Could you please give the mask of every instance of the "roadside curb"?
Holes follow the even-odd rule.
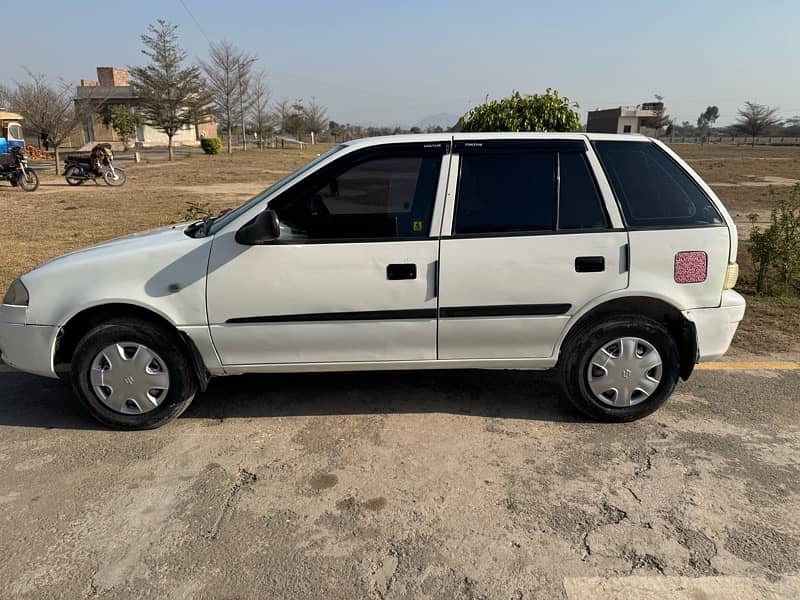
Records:
[[[800,370],[800,363],[792,361],[716,361],[714,362],[702,363],[695,365],[695,370],[720,371],[739,371],[762,370],[776,370],[781,371],[796,370]]]

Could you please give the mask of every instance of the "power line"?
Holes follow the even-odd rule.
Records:
[[[198,20],[191,11],[183,0],[179,0],[180,3],[186,11],[187,13],[194,22],[200,32],[209,44],[211,44],[211,41],[205,32]]]

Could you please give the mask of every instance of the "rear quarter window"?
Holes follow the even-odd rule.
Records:
[[[691,177],[667,154],[654,143],[638,142],[597,141],[594,145],[622,211],[628,226],[645,228],[652,227],[662,228],[718,225],[723,224],[722,218],[710,199]]]

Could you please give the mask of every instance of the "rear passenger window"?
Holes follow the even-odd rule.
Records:
[[[459,234],[554,230],[555,222],[555,153],[516,152],[491,154],[465,154],[461,156],[461,166],[456,208],[454,233]]]
[[[603,229],[608,227],[608,221],[597,186],[584,153],[560,153],[559,158],[560,183],[559,190],[559,229]]]
[[[687,173],[654,143],[602,141],[595,144],[596,148],[613,190],[620,204],[628,226],[635,227],[670,227],[716,225],[723,223],[720,215],[707,196]]]

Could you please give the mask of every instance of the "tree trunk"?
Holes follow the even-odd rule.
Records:
[[[230,116],[228,120],[227,133],[227,150],[229,154],[232,154],[232,128],[230,122]]]
[[[59,175],[59,157],[60,157],[58,144],[54,144],[55,166],[56,174]]]
[[[173,135],[168,135],[168,160],[171,161],[173,160]]]

